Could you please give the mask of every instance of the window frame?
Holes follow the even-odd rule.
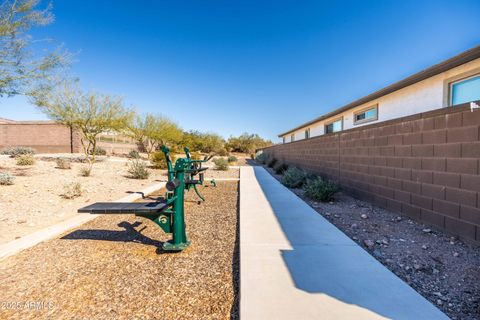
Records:
[[[452,87],[455,83],[463,81],[476,76],[480,75],[480,67],[478,67],[462,73],[451,77],[444,80],[443,91],[443,107],[452,107],[452,97],[453,99],[452,91]]]
[[[449,93],[448,102],[448,106],[452,107],[453,105],[454,107],[453,100],[453,87],[454,85],[468,80],[474,78],[480,78],[480,73],[475,73],[475,74],[456,80],[450,82],[448,87]]]
[[[375,104],[368,106],[370,107],[363,108],[357,111],[354,111],[353,114],[353,124],[356,125],[362,124],[370,122],[377,121],[379,116],[379,104],[377,103]],[[376,109],[376,116],[372,118],[367,118],[359,120],[356,120],[356,116],[359,114],[365,113],[372,109]]]
[[[306,128],[308,129],[305,129],[304,134],[305,132],[305,139],[309,139],[311,136],[310,132],[310,128]]]
[[[342,115],[341,117],[339,117],[324,123],[324,134],[330,134],[340,132],[344,130],[344,119]],[[327,132],[327,126],[339,121],[341,121],[341,129],[339,131]]]

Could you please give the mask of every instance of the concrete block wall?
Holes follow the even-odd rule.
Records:
[[[439,109],[344,131],[290,143],[277,145],[264,149],[265,153],[285,162],[336,181],[341,185],[344,191],[358,198],[370,201],[377,205],[406,215],[447,231],[469,241],[480,244],[480,171],[480,110],[471,111],[469,104]]]
[[[0,150],[6,147],[21,146],[31,147],[35,149],[37,153],[60,153],[81,152],[80,139],[80,135],[72,131],[66,126],[51,122],[43,121],[26,121],[22,122],[4,123],[0,124]]]

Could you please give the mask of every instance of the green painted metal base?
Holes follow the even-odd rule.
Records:
[[[185,249],[190,245],[190,241],[178,244],[174,244],[169,241],[170,242],[165,242],[162,247],[164,251],[181,251]]]

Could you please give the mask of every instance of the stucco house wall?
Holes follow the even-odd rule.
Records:
[[[344,112],[302,128],[294,132],[296,141],[300,140],[305,138],[305,130],[310,127],[311,137],[323,135],[325,124],[339,117],[343,117],[343,130],[347,130],[353,128],[410,115],[437,109],[444,107],[449,107],[449,83],[480,73],[480,58],[467,63],[444,72],[389,94],[363,104]],[[354,113],[365,108],[375,105],[378,104],[378,120],[367,122],[360,124],[354,124]],[[291,133],[285,136],[285,142],[291,142]]]

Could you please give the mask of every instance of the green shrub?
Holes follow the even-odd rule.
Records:
[[[4,172],[0,172],[0,185],[13,185],[15,177],[10,174],[11,173]]]
[[[93,169],[89,166],[83,166],[81,167],[80,168],[80,175],[84,177],[89,177],[91,174],[91,170]]]
[[[266,156],[265,153],[260,153],[262,154],[258,154],[255,159],[258,163],[263,164],[265,164],[266,160]]]
[[[106,150],[104,148],[100,147],[96,147],[95,150],[91,150],[90,149],[89,154],[92,155],[95,153],[95,155],[99,155],[102,156],[107,154]]]
[[[68,199],[73,199],[77,197],[79,197],[83,194],[83,190],[81,184],[77,182],[73,182],[75,183],[72,183],[64,185],[64,189],[62,194],[61,195],[63,198]]]
[[[287,187],[293,188],[297,188],[301,187],[304,183],[306,179],[306,173],[302,170],[299,169],[295,167],[291,167],[286,170],[283,175],[282,180],[282,184],[283,184]]]
[[[148,170],[147,171],[147,166],[145,162],[137,158],[138,159],[133,159],[129,161],[128,166],[128,172],[130,173],[130,177],[134,179],[146,179],[148,178],[150,174]]]
[[[287,165],[282,161],[277,161],[273,167],[273,170],[278,174],[282,174],[288,169],[288,165]]]
[[[151,154],[151,158],[152,166],[157,169],[167,169],[167,165],[165,157],[166,156],[162,153],[164,152],[158,152],[158,151]],[[170,156],[172,163],[175,163],[175,155],[171,153],[170,152]]]
[[[20,166],[24,166],[33,165],[35,164],[35,159],[32,154],[22,154],[16,158],[16,164]]]
[[[237,157],[236,157],[232,155],[233,156],[229,156],[227,160],[229,164],[230,163],[236,163],[238,161]]]
[[[277,162],[277,159],[273,157],[269,157],[269,158],[266,163],[268,167],[273,168]]]
[[[214,159],[213,161],[215,165],[215,170],[219,170],[226,171],[229,169],[229,165],[228,161],[224,158],[216,158],[218,159]]]
[[[339,191],[338,186],[334,182],[320,178],[321,177],[316,177],[315,179],[307,180],[306,184],[304,185],[305,195],[311,199],[316,201],[320,201],[324,202],[332,200],[335,193]]]
[[[57,168],[62,169],[71,169],[71,164],[70,160],[63,158],[57,158],[56,161]]]
[[[128,157],[133,159],[137,159],[140,158],[140,155],[138,151],[136,150],[132,150],[128,153]]]
[[[15,158],[21,155],[31,155],[35,154],[35,150],[33,148],[27,147],[10,147],[2,150],[0,153],[6,155],[10,155],[10,156]]]

